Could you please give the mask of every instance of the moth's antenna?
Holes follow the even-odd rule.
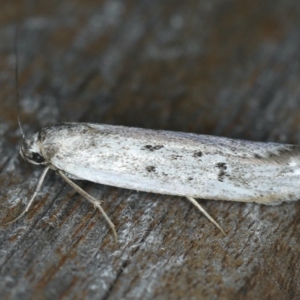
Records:
[[[15,79],[16,95],[17,113],[17,117],[18,123],[23,139],[26,139],[22,126],[20,118],[20,110],[19,91],[19,75],[18,77],[19,69],[18,48],[18,42],[19,28],[17,27],[16,29],[14,43],[14,53],[16,62],[15,65]]]

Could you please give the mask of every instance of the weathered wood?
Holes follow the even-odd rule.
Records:
[[[19,213],[32,193],[42,169],[28,164],[18,156],[20,136],[16,120],[13,43],[15,26],[19,24],[20,29],[19,40],[21,115],[27,133],[49,123],[64,121],[82,121],[211,134],[254,140],[299,143],[300,76],[299,49],[300,2],[295,0],[185,1],[67,1],[2,2],[0,13],[0,96],[1,100],[0,121],[0,168],[1,222],[7,222]],[[119,245],[115,248],[112,235],[103,219],[90,204],[79,196],[52,172],[48,177],[32,209],[25,217],[13,224],[0,227],[0,290],[2,299],[300,299],[300,224],[300,202],[271,207],[250,204],[199,200],[229,234],[225,237],[183,198],[143,193],[81,182],[81,186],[94,196],[105,201],[104,208],[118,229]]]

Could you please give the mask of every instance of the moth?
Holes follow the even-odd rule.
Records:
[[[73,180],[86,180],[97,183],[129,189],[168,195],[184,196],[201,211],[225,234],[223,230],[217,222],[211,218],[194,198],[248,202],[253,202],[269,205],[281,204],[281,202],[298,200],[300,195],[299,183],[300,167],[300,146],[284,144],[255,142],[219,137],[189,133],[155,130],[98,124],[84,123],[62,123],[45,127],[28,139],[23,135],[23,143],[20,149],[21,156],[30,163],[45,166],[35,191],[22,214],[18,218],[28,211],[49,169],[56,171],[59,175],[79,193],[101,211],[112,230],[116,240],[117,235],[114,225],[103,210],[99,202],[80,188]]]

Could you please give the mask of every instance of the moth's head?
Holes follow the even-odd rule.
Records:
[[[20,154],[24,160],[25,160],[33,164],[40,165],[44,165],[47,163],[46,162],[40,151],[38,139],[38,133],[36,133],[28,139],[24,137],[23,140],[22,144],[20,148]]]

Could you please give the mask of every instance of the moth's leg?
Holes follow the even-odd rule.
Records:
[[[29,211],[29,209],[31,206],[37,194],[40,190],[46,175],[50,167],[48,165],[44,170],[40,177],[34,193],[28,203],[24,211],[17,217],[11,221],[8,222],[4,224],[4,225],[12,223],[16,221],[22,217],[25,213]]]
[[[58,174],[72,187],[81,195],[87,200],[93,204],[95,208],[97,208],[101,213],[109,225],[113,233],[115,241],[116,244],[117,242],[118,237],[114,225],[103,209],[100,204],[98,200],[97,200],[86,192],[71,180],[65,175],[62,171],[58,170]]]
[[[226,237],[226,234],[220,225],[207,213],[204,209],[194,198],[186,196],[187,199],[203,213],[213,224],[215,224],[216,227],[219,228],[219,229]]]

